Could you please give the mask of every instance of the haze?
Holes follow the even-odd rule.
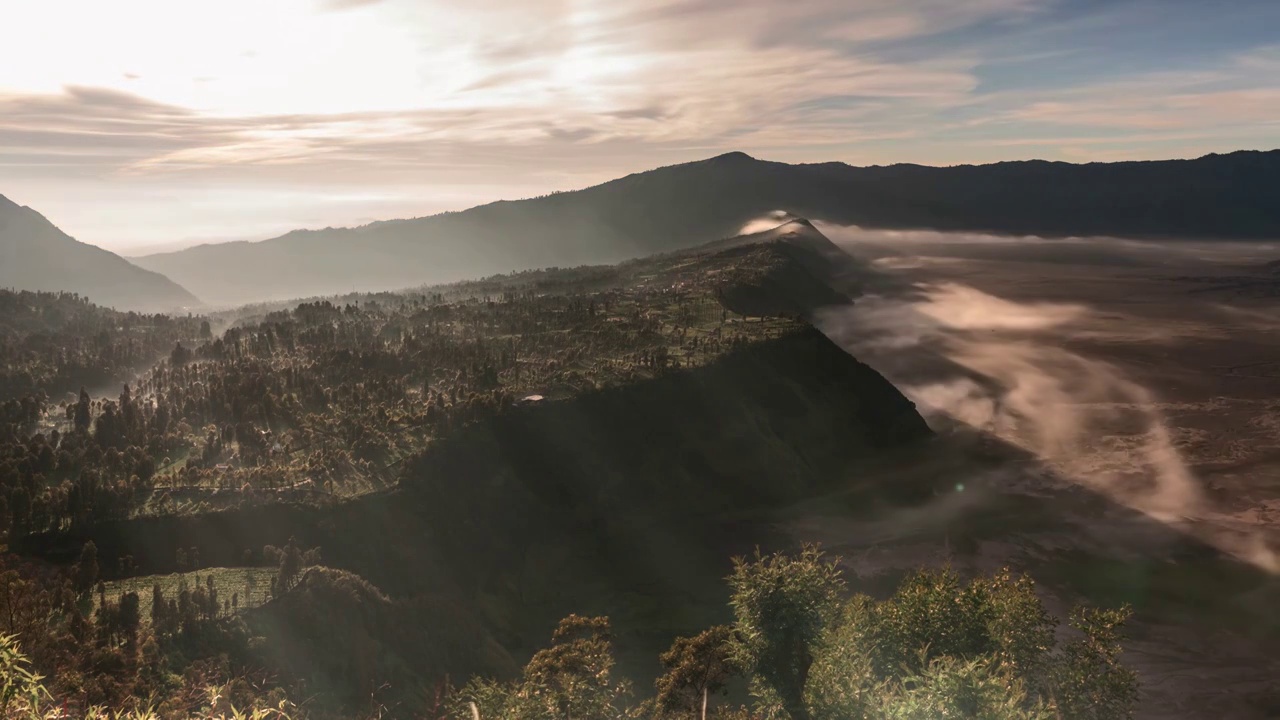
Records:
[[[0,35],[0,187],[16,202],[38,208],[76,239],[133,255],[201,242],[268,238],[295,228],[354,225],[585,186],[631,172],[737,149],[783,161],[970,163],[1035,157],[1073,161],[1185,157],[1274,143],[1280,111],[1280,5],[1263,0],[1210,4],[1180,0],[1084,3],[1059,0],[714,2],[483,0],[463,4],[388,0],[226,0],[219,2],[8,0]]]

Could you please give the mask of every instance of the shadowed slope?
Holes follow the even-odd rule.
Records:
[[[0,286],[26,290],[74,292],[86,296],[96,304],[123,310],[156,311],[171,310],[198,305],[199,301],[187,291],[159,273],[143,269],[106,250],[77,241],[66,234],[33,209],[17,205],[0,194]]]

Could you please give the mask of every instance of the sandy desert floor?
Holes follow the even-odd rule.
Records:
[[[1149,243],[1113,240],[1045,240],[822,228],[831,238],[878,271],[852,309],[834,310],[820,317],[820,327],[854,354],[883,372],[916,402],[940,434],[933,451],[863,469],[845,492],[791,509],[780,525],[796,540],[824,542],[872,592],[890,585],[904,569],[921,563],[990,571],[1005,564],[1033,574],[1056,610],[1078,601],[1134,606],[1126,660],[1140,671],[1143,688],[1142,717],[1265,718],[1280,715],[1280,465],[1280,263],[1280,247],[1266,244]],[[895,509],[865,505],[856,489],[868,482],[925,482],[935,489],[932,501]]]

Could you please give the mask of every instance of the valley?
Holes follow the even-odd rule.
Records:
[[[922,563],[961,566],[976,572],[1007,564],[1032,572],[1064,603],[1079,597],[1132,604],[1136,611],[1130,655],[1144,677],[1143,717],[1270,717],[1277,708],[1273,686],[1280,633],[1271,611],[1280,592],[1275,576],[1280,535],[1277,515],[1279,383],[1264,371],[1280,352],[1274,329],[1274,297],[1249,290],[1267,286],[1273,247],[1265,244],[1142,243],[1103,239],[1050,242],[934,233],[882,233],[823,227],[847,251],[887,273],[878,293],[849,309],[827,312],[818,323],[837,342],[882,371],[914,401],[955,453],[946,459],[887,468],[881,481],[914,473],[952,478],[956,491],[898,519],[830,513],[806,502],[781,524],[798,540],[820,540],[857,559],[852,569],[872,584]]]

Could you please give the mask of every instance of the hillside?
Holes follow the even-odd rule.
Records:
[[[168,311],[197,306],[200,300],[158,272],[143,269],[106,250],[80,242],[64,233],[32,208],[18,205],[0,194],[0,288],[75,293],[87,297],[96,304],[121,310]]]
[[[75,391],[82,387],[98,390],[104,387],[115,389],[166,355],[181,341],[191,345],[209,331],[207,321],[200,317],[155,315],[116,311],[93,304],[85,297],[69,293],[0,290],[0,399],[41,394],[56,401],[58,393]]]
[[[109,404],[138,410],[116,438],[118,445],[166,447],[171,460],[129,493],[130,507],[107,510],[96,520],[125,515],[158,515],[299,500],[323,504],[386,489],[418,454],[514,412],[543,412],[540,397],[549,407],[651,383],[656,389],[712,367],[735,367],[732,358],[756,356],[773,346],[809,351],[815,341],[854,371],[879,379],[822,338],[802,319],[816,308],[849,302],[844,274],[857,266],[806,221],[796,219],[761,235],[615,265],[532,271],[412,291],[312,302],[241,319],[221,336],[175,350],[174,343],[192,337],[166,325],[120,321],[134,336],[129,347],[156,347],[143,341],[152,335],[172,353],[132,383],[133,396]],[[732,406],[755,390],[726,388],[715,404]],[[893,430],[887,415],[865,429],[869,437]],[[906,402],[881,380],[890,397],[877,412]],[[674,394],[683,404],[701,391],[690,386]],[[152,417],[164,415],[167,432],[159,438]],[[183,420],[189,429],[174,435],[176,421]],[[73,338],[61,339],[66,348],[78,347]],[[57,507],[43,517],[57,523]],[[211,435],[191,428],[219,428]],[[806,371],[817,378],[825,368]]]
[[[522,268],[609,262],[692,246],[709,238],[734,236],[747,221],[781,208],[820,221],[884,228],[927,228],[1052,236],[1107,235],[1133,237],[1280,238],[1280,151],[1210,155],[1194,160],[1075,164],[1033,161],[939,168],[913,165],[855,167],[840,163],[797,165],[757,160],[739,152],[640,173],[589,188],[528,200],[493,203],[457,213],[375,223],[361,227],[295,231],[271,240],[207,245],[135,259],[139,265],[173,278],[210,303],[226,304],[404,287]]]
[[[42,480],[14,470],[0,484],[33,485],[31,509],[2,519],[15,550],[65,562],[90,538],[107,575],[181,572],[195,556],[203,568],[264,565],[270,546],[322,547],[324,564],[343,573],[313,571],[289,594],[252,609],[246,618],[276,652],[268,663],[289,677],[311,679],[340,705],[367,698],[377,678],[389,678],[388,700],[420,709],[424,684],[446,673],[509,672],[566,612],[608,612],[628,641],[627,670],[642,675],[672,636],[718,620],[729,556],[747,551],[770,532],[748,518],[762,509],[811,495],[868,463],[910,451],[932,434],[912,404],[876,371],[852,358],[802,319],[818,307],[848,300],[822,278],[841,269],[821,254],[835,247],[805,221],[791,221],[761,236],[609,266],[533,271],[334,304],[319,301],[249,319],[193,351],[189,362],[162,361],[116,403],[103,403],[92,434],[68,432],[62,439]],[[77,477],[77,461],[108,441],[123,451],[119,467]],[[14,455],[42,457],[45,440],[31,437],[10,449]],[[890,503],[922,490],[887,485],[870,493]],[[91,506],[74,501],[93,491]]]

